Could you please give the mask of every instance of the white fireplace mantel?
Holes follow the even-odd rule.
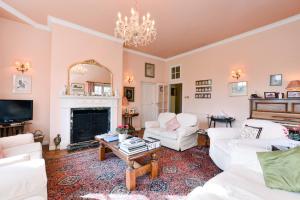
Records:
[[[62,140],[60,146],[61,149],[66,149],[70,142],[71,119],[71,109],[74,108],[96,108],[103,107],[110,108],[110,130],[115,130],[117,127],[118,115],[119,97],[112,97],[92,96],[61,96],[60,99],[60,132]],[[50,145],[50,149],[54,149],[55,147]]]

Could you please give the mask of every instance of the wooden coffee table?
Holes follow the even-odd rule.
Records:
[[[118,141],[112,142],[106,142],[105,140],[101,139],[96,139],[98,140],[100,144],[99,151],[99,160],[105,160],[105,151],[106,149],[110,149],[115,155],[126,162],[128,166],[126,170],[126,186],[129,191],[135,190],[136,188],[136,178],[150,172],[150,177],[155,179],[158,175],[159,171],[158,158],[156,153],[161,150],[161,147],[151,150],[132,155],[127,155],[121,151],[120,150],[118,146],[119,142]],[[139,159],[147,157],[147,156],[151,156],[151,158],[150,162],[146,163],[147,164],[142,165],[137,162]]]

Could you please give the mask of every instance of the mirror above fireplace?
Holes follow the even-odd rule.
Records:
[[[94,60],[87,60],[82,62],[78,62],[70,66],[68,70],[68,91],[67,91],[69,95],[81,95],[102,96],[113,96],[113,76],[111,71],[106,67],[100,64]]]

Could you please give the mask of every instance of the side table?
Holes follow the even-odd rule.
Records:
[[[226,123],[226,127],[228,127],[228,123],[231,128],[232,126],[232,122],[235,121],[235,118],[231,117],[225,117],[223,118],[211,116],[210,118],[209,129],[211,126],[213,121],[213,125],[215,129],[216,125],[216,122],[225,123]]]
[[[200,129],[197,131],[198,135],[198,146],[205,147],[209,147],[210,145],[210,140],[208,135],[207,134],[206,130],[202,129]]]

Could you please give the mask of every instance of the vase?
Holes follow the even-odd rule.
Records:
[[[127,134],[119,134],[119,142],[123,142],[127,137]]]

